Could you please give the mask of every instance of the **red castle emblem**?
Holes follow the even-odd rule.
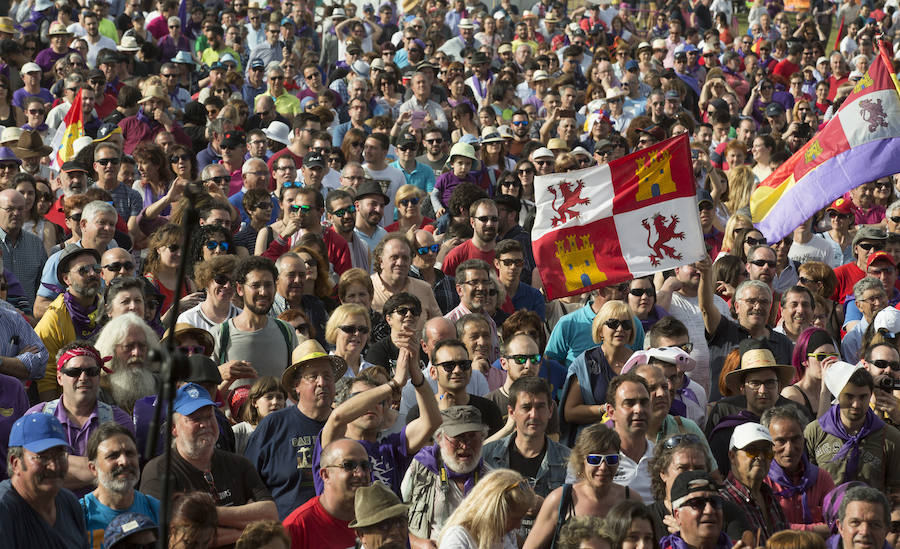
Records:
[[[684,233],[674,231],[677,225],[679,220],[677,216],[673,215],[669,218],[671,222],[667,226],[666,221],[666,216],[657,213],[649,218],[642,219],[642,224],[647,231],[647,245],[651,248],[652,252],[649,258],[652,266],[658,266],[666,256],[679,261],[683,256],[666,243],[674,239],[680,240],[684,240]],[[656,238],[655,242],[651,244],[651,239],[655,228]],[[653,227],[647,222],[652,219]]]
[[[887,128],[888,124],[886,121],[887,115],[884,110],[882,105],[882,101],[880,98],[875,101],[864,99],[859,102],[860,111],[860,115],[863,120],[869,123],[868,130],[871,133],[876,131],[879,126]]]
[[[574,206],[590,204],[590,199],[580,197],[585,183],[581,180],[575,180],[574,189],[572,181],[562,181],[555,185],[548,186],[547,189],[554,197],[551,206],[557,215],[551,219],[552,228],[564,223],[568,220],[574,219],[580,216],[580,212],[572,209]],[[557,201],[560,197],[562,200],[558,206]],[[555,187],[559,189],[558,193]]]

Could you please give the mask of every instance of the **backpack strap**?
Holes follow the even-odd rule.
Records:
[[[550,549],[556,549],[556,543],[560,533],[561,529],[568,519],[566,513],[572,502],[572,491],[573,485],[569,483],[565,483],[562,488],[562,492],[560,502],[558,508],[558,519],[555,527]]]
[[[288,326],[286,322],[276,318],[275,320],[276,324],[279,328],[285,340],[287,351],[287,356],[286,369],[291,363],[291,357],[293,349],[292,346],[292,336],[291,332],[292,328]]]

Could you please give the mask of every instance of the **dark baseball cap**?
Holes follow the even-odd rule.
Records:
[[[415,136],[410,133],[403,133],[400,137],[397,142],[397,148],[402,147],[411,144],[417,144],[417,140]]]
[[[785,113],[785,109],[784,106],[777,102],[773,102],[766,106],[765,115],[769,117],[774,117]]]
[[[317,166],[322,168],[326,168],[327,164],[325,157],[320,153],[316,151],[309,151],[304,155],[303,160],[303,166],[310,167]]]
[[[242,146],[246,144],[246,137],[244,133],[240,132],[227,132],[220,146],[224,149],[229,149],[236,148]]]

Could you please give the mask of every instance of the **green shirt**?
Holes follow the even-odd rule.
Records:
[[[272,97],[274,99],[276,111],[283,116],[290,118],[302,112],[299,98],[285,91],[281,95],[276,97],[267,91],[262,94]]]
[[[209,66],[220,59],[224,54],[229,53],[233,56],[237,64],[236,69],[238,73],[242,73],[241,59],[240,55],[231,48],[227,47],[224,47],[220,50],[215,50],[208,46],[203,52],[201,56],[201,62],[206,65]]]

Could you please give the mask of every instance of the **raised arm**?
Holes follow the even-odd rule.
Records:
[[[714,299],[714,287],[715,281],[712,280],[711,261],[708,255],[706,258],[696,263],[695,266],[700,273],[700,282],[698,292],[698,305],[702,314],[706,331],[710,334],[714,334],[718,327],[722,316],[715,304]]]

